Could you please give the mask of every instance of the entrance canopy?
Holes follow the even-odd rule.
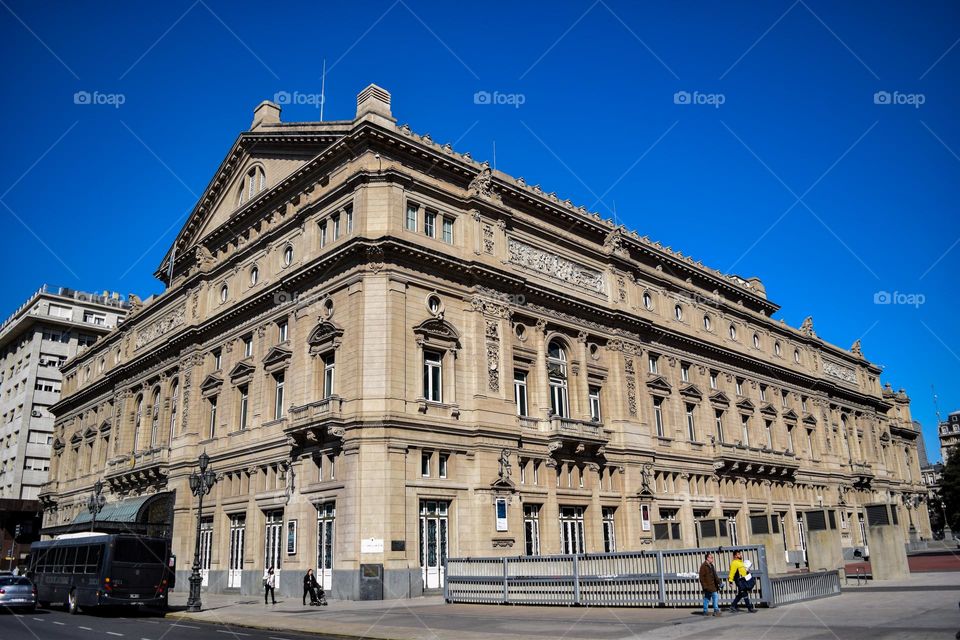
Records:
[[[165,537],[169,537],[172,527],[173,491],[134,497],[106,503],[96,518],[94,527],[98,531],[113,533],[135,533]],[[46,535],[53,535],[90,530],[93,517],[85,508],[69,524],[46,528],[41,532]]]

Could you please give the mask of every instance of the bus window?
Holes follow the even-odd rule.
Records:
[[[66,549],[63,547],[58,547],[55,554],[54,559],[52,572],[57,573],[62,573],[64,565],[64,556]]]
[[[76,562],[77,551],[77,547],[69,547],[65,549],[63,573],[73,573]]]
[[[89,546],[78,547],[75,563],[74,573],[82,574],[86,572],[87,557]]]
[[[160,563],[165,565],[167,552],[165,542],[158,540],[143,540],[123,538],[117,540],[113,558],[114,562],[129,563]]]
[[[95,574],[99,573],[101,564],[103,547],[100,544],[89,548],[87,559],[86,570],[86,574]]]

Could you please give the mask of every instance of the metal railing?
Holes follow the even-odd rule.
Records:
[[[772,606],[778,604],[767,569],[765,546],[749,546],[574,555],[467,558],[448,558],[446,562],[444,593],[446,601],[467,603],[608,606],[689,606],[702,604],[702,591],[699,581],[699,568],[707,551],[713,551],[720,580],[725,583],[734,551],[742,551],[744,559],[752,562],[751,572],[757,579],[757,587],[751,594],[754,603]],[[791,581],[791,576],[780,584],[779,601],[786,602],[826,595],[833,583],[814,580]],[[736,594],[731,586],[720,593],[721,602],[730,603]],[[836,594],[840,581],[836,578]],[[820,574],[804,574],[808,577]]]
[[[827,597],[840,594],[841,590],[839,571],[833,570],[781,576],[770,579],[771,595],[770,607],[778,605]]]

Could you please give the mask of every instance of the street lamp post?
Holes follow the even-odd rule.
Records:
[[[102,510],[106,502],[106,497],[102,494],[103,488],[103,482],[98,479],[94,485],[92,494],[88,497],[87,506],[88,510],[91,515],[91,532],[95,531],[95,524],[97,516]]]
[[[199,612],[202,606],[200,594],[201,590],[202,578],[200,574],[200,540],[203,497],[210,493],[217,479],[215,474],[212,470],[208,469],[209,457],[204,450],[198,459],[199,471],[192,472],[189,478],[189,483],[192,494],[198,498],[198,509],[196,529],[195,551],[192,571],[189,580],[190,585],[189,596],[187,603],[187,610],[191,612]]]

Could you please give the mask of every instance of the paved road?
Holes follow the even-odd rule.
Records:
[[[33,613],[13,613],[6,611],[0,612],[0,640],[221,640],[322,640],[331,636],[259,630],[248,628],[234,628],[227,624],[214,625],[197,622],[185,622],[142,613],[99,613],[91,615],[70,615],[61,609],[39,609]]]

